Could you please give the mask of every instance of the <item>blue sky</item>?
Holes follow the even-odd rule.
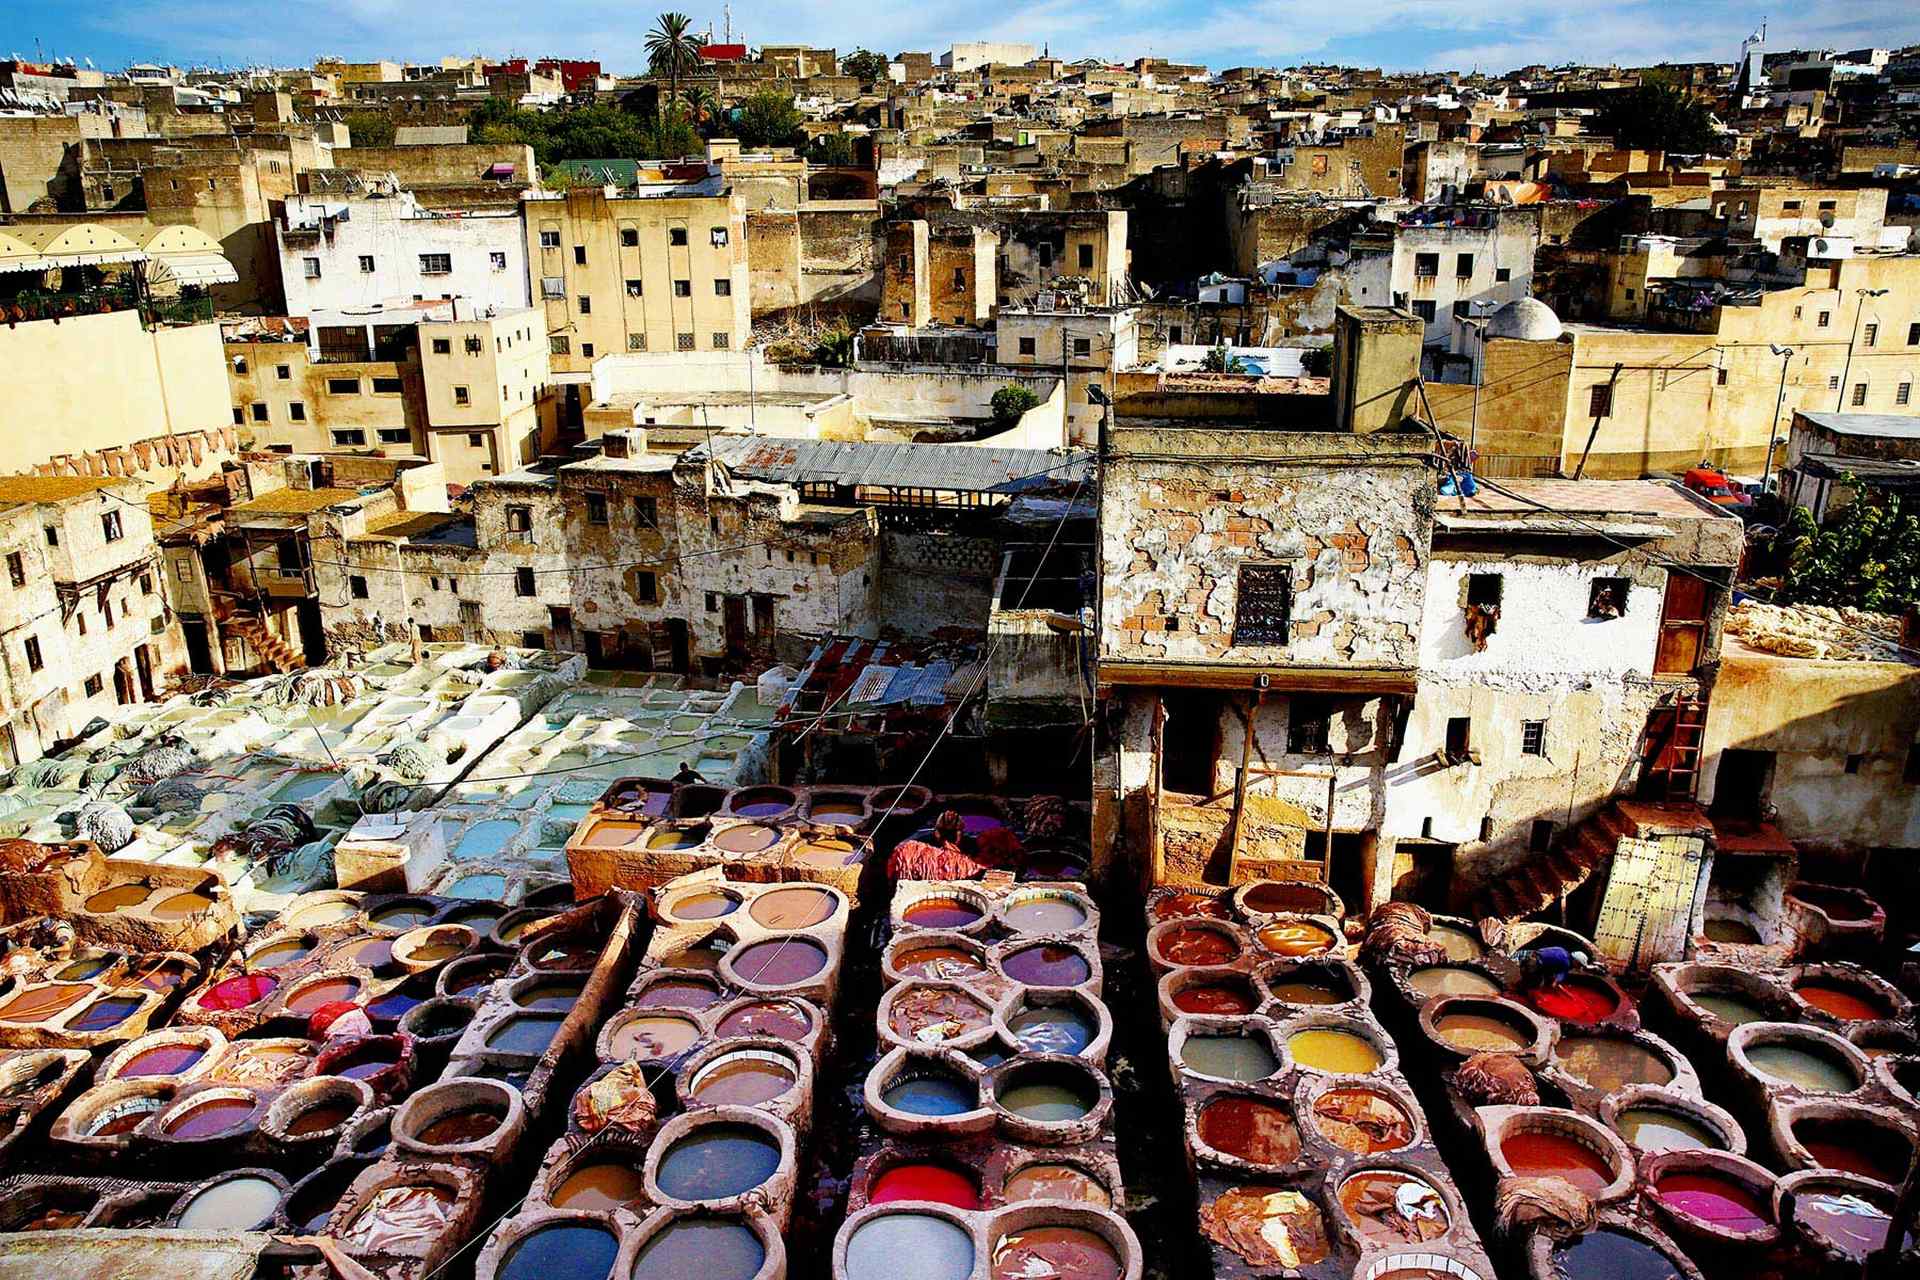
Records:
[[[941,52],[954,38],[1029,40],[1068,58],[1095,55],[1123,61],[1142,54],[1204,61],[1215,68],[1331,61],[1401,68],[1504,69],[1533,63],[1731,59],[1766,11],[1760,5],[1719,0],[1189,0],[1037,0],[1015,11],[961,0],[876,4],[869,0],[736,0],[734,26],[750,41]],[[603,0],[466,0],[304,0],[276,3],[224,0],[0,0],[0,55],[66,54],[111,69],[132,62],[307,65],[318,55],[426,60],[457,53],[597,56],[614,71],[640,70],[652,6]],[[1769,45],[1775,48],[1920,44],[1920,4],[1910,0],[1807,0],[1770,19]],[[698,28],[721,23],[721,7],[685,4]]]

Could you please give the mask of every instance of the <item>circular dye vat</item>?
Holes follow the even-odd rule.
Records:
[[[1416,1135],[1413,1121],[1404,1107],[1392,1098],[1374,1090],[1359,1088],[1330,1089],[1319,1096],[1312,1105],[1315,1127],[1332,1144],[1355,1154],[1373,1155],[1402,1149],[1412,1144]]]
[[[394,1067],[398,1060],[399,1048],[393,1044],[375,1042],[344,1060],[333,1065],[331,1074],[351,1079],[368,1080]]]
[[[1806,982],[1795,986],[1795,993],[1809,1005],[1836,1018],[1846,1021],[1878,1020],[1889,1016],[1887,1010],[1878,1001],[1867,998],[1856,990],[1836,985],[1813,982]]]
[[[274,969],[301,959],[311,953],[312,947],[303,939],[297,937],[278,940],[257,949],[246,958],[246,962],[251,969]]]
[[[1256,937],[1267,950],[1284,957],[1293,957],[1319,954],[1331,948],[1337,940],[1332,932],[1317,924],[1307,921],[1282,920],[1259,928]]]
[[[510,1251],[495,1273],[497,1280],[602,1280],[610,1274],[619,1246],[619,1239],[610,1229],[582,1222],[566,1222],[539,1228],[522,1238]]]
[[[1289,1165],[1299,1157],[1302,1144],[1298,1128],[1290,1111],[1276,1103],[1248,1097],[1225,1096],[1207,1103],[1198,1113],[1196,1125],[1200,1139],[1216,1151],[1265,1166],[1278,1167]]]
[[[1316,887],[1286,882],[1264,882],[1249,887],[1240,898],[1246,910],[1260,914],[1283,913],[1312,913],[1324,911],[1328,905],[1326,894]]]
[[[317,1046],[304,1042],[297,1044],[236,1042],[231,1044],[219,1064],[219,1074],[226,1079],[268,1084],[285,1082],[302,1073],[317,1052]]]
[[[1501,989],[1500,985],[1490,977],[1472,969],[1450,965],[1434,965],[1411,970],[1407,976],[1407,983],[1412,990],[1424,998],[1451,995],[1486,997],[1497,995]]]
[[[749,908],[749,916],[759,924],[772,929],[802,929],[820,924],[831,918],[839,906],[836,896],[819,888],[801,886],[777,889],[755,897]]]
[[[646,839],[646,849],[653,851],[682,851],[698,847],[702,842],[703,837],[700,831],[674,828],[665,828],[654,832]],[[600,831],[628,829],[628,824],[608,823],[596,829]]]
[[[815,837],[802,841],[793,848],[792,856],[795,861],[810,866],[838,867],[850,865],[858,861],[858,846],[852,841],[835,837]]]
[[[1553,1273],[1571,1280],[1679,1280],[1684,1273],[1672,1259],[1639,1237],[1603,1227],[1553,1251]]]
[[[170,991],[184,981],[189,970],[181,961],[163,958],[140,965],[128,975],[130,980],[147,989],[162,992]]]
[[[343,1244],[362,1250],[382,1249],[442,1232],[451,1218],[457,1200],[451,1189],[436,1183],[417,1184],[385,1187],[374,1193],[349,1225],[338,1234]]]
[[[505,1019],[488,1035],[485,1043],[488,1047],[504,1052],[528,1055],[538,1055],[544,1053],[558,1032],[564,1020],[563,1016],[551,1014],[519,1014]]]
[[[1439,1039],[1451,1048],[1468,1053],[1525,1051],[1532,1047],[1535,1039],[1512,1020],[1495,1014],[1474,1012],[1462,1009],[1448,1011],[1434,1021],[1434,1030]]]
[[[651,1062],[662,1061],[679,1056],[698,1042],[701,1033],[697,1024],[686,1018],[663,1014],[639,1017],[620,1024],[609,1043],[609,1049],[617,1058]]]
[[[674,1219],[647,1240],[638,1253],[630,1280],[687,1280],[695,1276],[703,1280],[752,1280],[766,1262],[766,1249],[756,1234],[743,1222],[727,1218],[697,1216]]]
[[[1001,967],[1008,977],[1025,985],[1063,987],[1076,986],[1089,980],[1092,975],[1091,965],[1077,949],[1056,944],[1045,943],[1017,949],[1002,958]]]
[[[424,1002],[429,997],[403,989],[395,989],[373,999],[366,1007],[369,1017],[377,1022],[389,1023],[396,1021],[413,1008]]]
[[[906,1114],[935,1117],[956,1115],[974,1110],[978,1105],[977,1091],[971,1083],[949,1074],[936,1072],[924,1072],[898,1077],[888,1082],[881,1092],[881,1099],[887,1106]]]
[[[1551,986],[1528,989],[1522,994],[1527,1003],[1540,1012],[1557,1019],[1587,1025],[1596,1024],[1613,1015],[1619,1008],[1619,997],[1606,984],[1575,975]]]
[[[718,1034],[725,1037],[768,1036],[791,1041],[802,1041],[812,1032],[814,1024],[811,1014],[803,1007],[791,1001],[776,1000],[754,1002],[738,1005],[722,1018],[716,1029]]]
[[[747,818],[764,818],[777,816],[786,812],[793,807],[793,800],[762,799],[741,803],[737,803],[730,807],[730,812],[737,816]]]
[[[1448,1232],[1452,1223],[1445,1202],[1433,1185],[1418,1176],[1394,1170],[1369,1170],[1354,1174],[1341,1183],[1337,1195],[1363,1243],[1375,1245],[1397,1245],[1434,1239]]]
[[[455,1145],[475,1142],[496,1132],[505,1118],[497,1108],[481,1106],[453,1110],[440,1116],[419,1130],[415,1136],[417,1141],[429,1145]]]
[[[1808,1118],[1793,1126],[1793,1136],[1820,1167],[1861,1175],[1897,1187],[1902,1182],[1912,1158],[1912,1147],[1903,1135],[1891,1128],[1882,1128],[1855,1121]]]
[[[955,946],[931,945],[908,948],[894,954],[893,967],[901,976],[954,981],[964,981],[989,972],[987,965],[971,952]]]
[[[663,1194],[686,1201],[714,1200],[740,1195],[766,1182],[777,1169],[781,1148],[771,1135],[757,1127],[741,1124],[716,1124],[692,1129],[671,1144],[659,1161],[655,1178]]]
[[[67,1024],[65,1030],[77,1032],[99,1032],[117,1026],[137,1011],[143,1003],[142,998],[108,996],[95,1001]]]
[[[1185,966],[1216,966],[1229,963],[1239,955],[1240,947],[1231,935],[1216,929],[1193,925],[1169,929],[1156,940],[1155,946],[1163,960],[1170,964]]]
[[[273,1214],[281,1199],[281,1189],[268,1179],[252,1176],[240,1176],[212,1184],[193,1197],[181,1211],[174,1225],[181,1230],[210,1231],[249,1231],[264,1224]]]
[[[1282,981],[1269,982],[1268,986],[1275,998],[1286,1004],[1308,1006],[1327,1006],[1342,1003],[1353,998],[1353,991],[1336,988],[1330,981],[1314,979],[1289,979]]]
[[[878,1214],[859,1225],[847,1240],[845,1280],[968,1280],[974,1270],[975,1248],[968,1230],[948,1219],[930,1214],[909,1212]]]
[[[1183,1065],[1197,1073],[1215,1078],[1239,1081],[1260,1080],[1272,1075],[1279,1068],[1279,1061],[1268,1041],[1262,1037],[1227,1034],[1188,1035],[1182,1046],[1181,1057]]]
[[[984,918],[984,912],[970,902],[954,898],[934,898],[922,898],[909,906],[902,914],[902,921],[916,927],[930,929],[957,929],[972,925]]]
[[[1768,1020],[1768,1014],[1763,1008],[1742,996],[1722,991],[1694,991],[1686,993],[1691,1001],[1706,1012],[1733,1025],[1740,1025],[1751,1022]]]
[[[1119,1280],[1124,1268],[1116,1249],[1102,1236],[1085,1228],[1057,1225],[1034,1225],[1005,1233],[993,1246],[990,1274],[993,1280],[1027,1280],[1031,1277],[1059,1277],[1063,1280]]]
[[[645,1198],[644,1178],[639,1169],[610,1160],[584,1164],[572,1170],[551,1194],[550,1203],[556,1208],[596,1211],[604,1211],[641,1204]]]
[[[1226,1015],[1237,1015],[1251,1012],[1258,1006],[1251,991],[1244,983],[1217,983],[1193,985],[1181,988],[1173,994],[1171,1001],[1175,1008],[1186,1013]]]
[[[666,967],[708,972],[718,971],[720,962],[732,945],[728,939],[716,937],[675,953],[668,961]]]
[[[1032,935],[1071,932],[1084,926],[1088,919],[1087,911],[1078,902],[1059,896],[1038,894],[1012,900],[1001,916],[1007,927],[1017,932]]]
[[[591,969],[600,957],[600,944],[576,938],[557,942],[536,952],[532,960],[533,967],[548,970],[572,971]]]
[[[287,1012],[303,1016],[309,1015],[325,1004],[337,1001],[352,1001],[361,991],[361,982],[350,975],[321,980],[304,987],[289,997],[286,1006]]]
[[[56,979],[66,981],[82,981],[93,978],[110,967],[111,960],[103,955],[78,959],[60,969],[52,975]]]
[[[149,910],[156,919],[171,920],[181,919],[210,910],[215,904],[214,898],[202,893],[190,891],[164,898]]]
[[[76,985],[46,985],[29,988],[16,995],[0,1008],[0,1021],[30,1023],[47,1021],[95,993],[92,986]]]
[[[310,927],[340,922],[357,914],[359,908],[354,901],[347,899],[332,899],[303,906],[290,918],[289,923],[302,927]]]
[[[1033,1052],[1068,1054],[1078,1054],[1090,1045],[1098,1033],[1098,1025],[1088,1013],[1073,1005],[1050,1005],[1023,1009],[1007,1021],[1008,1029],[1023,1048]]]
[[[739,908],[740,900],[732,894],[715,891],[706,891],[682,895],[669,903],[665,908],[666,914],[682,920],[703,920],[719,918],[730,914]]]
[[[1744,921],[1729,917],[1709,917],[1704,924],[1704,935],[1709,941],[1736,944],[1749,944],[1758,943],[1762,940],[1757,930]]]
[[[1098,1103],[1098,1095],[1085,1076],[1072,1072],[1038,1069],[1022,1070],[995,1093],[1001,1108],[1015,1115],[1037,1122],[1066,1122],[1080,1119],[1090,1113]]]
[[[824,971],[829,961],[826,950],[814,941],[798,938],[779,938],[750,944],[733,955],[731,963],[734,972],[743,981],[755,985],[780,986],[807,981]]]
[[[1156,923],[1182,918],[1196,918],[1227,919],[1229,913],[1225,904],[1220,900],[1208,895],[1186,892],[1166,894],[1155,902],[1152,909],[1152,916]]]
[[[222,981],[200,994],[197,1002],[201,1008],[213,1011],[231,1011],[248,1007],[265,998],[277,988],[280,980],[272,974],[241,974]]]
[[[1818,1092],[1850,1092],[1860,1084],[1849,1065],[1832,1054],[1795,1044],[1770,1043],[1749,1047],[1745,1053],[1754,1070],[1773,1083]]]
[[[84,905],[87,911],[97,913],[109,913],[136,905],[146,900],[154,891],[153,887],[145,884],[128,883],[113,886],[89,896]]]
[[[1066,1164],[1035,1164],[1026,1166],[1007,1178],[1003,1188],[1004,1198],[1009,1202],[1037,1200],[1061,1200],[1110,1207],[1112,1202],[1111,1194],[1101,1182],[1077,1167]]]
[[[1830,1243],[1850,1257],[1861,1260],[1884,1247],[1892,1225],[1891,1214],[1857,1194],[1815,1190],[1799,1192],[1793,1199],[1792,1217],[1808,1234]]]
[[[1842,922],[1864,921],[1872,917],[1871,909],[1850,893],[1824,886],[1803,884],[1789,890],[1787,896],[1823,911],[1831,920]]]
[[[385,938],[367,938],[348,947],[343,954],[349,963],[378,972],[393,967],[393,941]]]
[[[161,1129],[170,1136],[182,1139],[202,1139],[238,1130],[253,1114],[257,1105],[252,1097],[242,1098],[219,1097],[197,1104],[165,1121]]]
[[[1595,1150],[1567,1134],[1537,1130],[1510,1132],[1501,1142],[1501,1154],[1515,1175],[1526,1177],[1558,1177],[1589,1196],[1600,1194],[1614,1181],[1614,1173],[1608,1162]]]
[[[172,1043],[146,1049],[126,1060],[117,1073],[119,1077],[160,1076],[180,1074],[190,1069],[204,1058],[206,1051],[202,1045],[193,1043]]]
[[[1336,1074],[1366,1074],[1376,1070],[1384,1063],[1384,1057],[1370,1041],[1355,1033],[1335,1029],[1312,1028],[1293,1033],[1287,1040],[1289,1053],[1298,1065],[1305,1068]]]
[[[445,982],[445,990],[448,995],[458,995],[492,983],[505,974],[505,961],[464,966],[455,971],[451,971]]]
[[[1478,937],[1465,929],[1442,923],[1433,923],[1428,931],[1427,937],[1441,946],[1450,961],[1467,961],[1479,959],[1486,954],[1486,948]]]
[[[521,1008],[538,1011],[564,1011],[572,1008],[578,1001],[583,990],[583,982],[576,980],[556,980],[536,985],[518,993],[513,1002]]]
[[[130,1133],[167,1104],[169,1099],[162,1097],[134,1097],[117,1102],[94,1117],[86,1132],[87,1137],[108,1137]]]
[[[713,847],[725,853],[740,855],[751,855],[761,853],[778,843],[781,835],[776,828],[755,824],[744,824],[723,829],[711,836],[710,841]]]
[[[981,1208],[980,1191],[971,1175],[942,1164],[918,1162],[892,1166],[875,1179],[869,1190],[868,1203],[877,1204],[904,1200],[935,1202],[970,1211]]]
[[[1599,1036],[1583,1036],[1563,1039],[1555,1050],[1556,1060],[1569,1074],[1604,1093],[1632,1084],[1664,1085],[1672,1081],[1675,1073],[1671,1065],[1660,1055],[1642,1045],[1624,1038]]]
[[[1677,1111],[1647,1106],[1623,1108],[1615,1117],[1615,1128],[1628,1143],[1643,1152],[1654,1154],[1683,1150],[1708,1149],[1713,1150],[1724,1149],[1724,1145],[1709,1127]]]
[[[1653,1186],[1653,1194],[1665,1204],[1696,1219],[1727,1230],[1743,1232],[1759,1231],[1770,1224],[1771,1212],[1755,1194],[1744,1185],[1728,1177],[1710,1171],[1676,1170],[1661,1176]]]
[[[991,1009],[966,992],[938,988],[918,987],[901,990],[889,1007],[888,1026],[896,1035],[908,1041],[931,1042],[956,1039],[980,1030],[991,1023]]]
[[[356,1108],[352,1102],[339,1100],[327,1100],[297,1114],[285,1128],[289,1137],[301,1137],[330,1131],[344,1123],[354,1115]]]
[[[865,810],[858,802],[850,799],[822,799],[817,797],[809,809],[809,820],[820,825],[857,826],[866,818]]]
[[[722,996],[716,988],[705,983],[675,979],[668,979],[650,984],[635,1002],[637,1008],[667,1008],[702,1009],[719,1002]]]
[[[753,1051],[722,1056],[697,1072],[692,1084],[693,1097],[703,1103],[748,1106],[760,1106],[787,1093],[797,1081],[798,1075],[790,1061],[775,1055]]]
[[[368,918],[371,922],[388,929],[409,929],[424,923],[433,912],[426,904],[406,901],[389,904],[374,911]]]

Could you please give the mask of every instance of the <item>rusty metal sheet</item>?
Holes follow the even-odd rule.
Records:
[[[267,1233],[213,1233],[149,1230],[107,1230],[88,1229],[21,1233],[0,1235],[0,1280],[178,1280],[189,1275],[196,1280],[251,1280],[258,1268],[260,1255],[275,1239]]]

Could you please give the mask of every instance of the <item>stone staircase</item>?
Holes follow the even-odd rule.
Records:
[[[1610,861],[1621,838],[1636,834],[1638,827],[1616,801],[1565,834],[1549,850],[1520,863],[1499,877],[1474,903],[1473,913],[1476,918],[1490,915],[1504,919],[1523,919],[1557,903],[1563,896],[1570,895]]]
[[[264,664],[273,672],[283,674],[304,668],[307,664],[303,656],[271,633],[257,616],[249,613],[235,613],[223,623],[227,631],[242,637]]]

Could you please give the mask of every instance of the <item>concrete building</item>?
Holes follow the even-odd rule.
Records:
[[[1438,206],[1413,212],[1400,222],[1384,224],[1384,231],[1355,236],[1347,269],[1349,298],[1372,303],[1390,299],[1392,305],[1408,307],[1425,322],[1427,343],[1458,351],[1456,321],[1488,315],[1502,305],[1530,296],[1534,257],[1541,240],[1541,213],[1538,207],[1507,208]]]
[[[0,584],[0,715],[0,757],[8,766],[37,758],[80,733],[89,721],[116,706],[162,697],[171,675],[184,668],[184,649],[158,575],[152,526],[138,482],[107,477],[0,477],[0,556],[7,576]]]
[[[954,43],[939,59],[940,68],[951,73],[963,73],[979,70],[996,64],[1018,66],[1025,65],[1039,56],[1039,49],[1031,44],[1017,42],[963,41]]]
[[[276,226],[287,316],[305,317],[318,312],[385,307],[426,300],[463,298],[472,302],[477,312],[523,310],[531,305],[526,237],[519,210],[444,214],[424,209],[410,193],[402,191],[390,197],[361,199],[292,196]]]
[[[885,268],[880,319],[915,329],[936,325],[985,328],[991,324],[998,293],[997,237],[992,229],[980,226],[932,226],[923,219],[902,219],[886,224]]]
[[[1132,368],[1139,360],[1139,325],[1137,308],[1105,307],[1080,310],[1048,310],[1036,308],[1002,308],[995,325],[1000,362],[1060,373],[1066,386],[1065,411],[1068,443],[1083,448],[1096,447],[1105,408],[1089,394],[1089,387],[1096,387],[1110,401],[1116,397],[1116,371]]]
[[[1806,508],[1816,521],[1824,523],[1829,513],[1855,500],[1860,489],[1906,493],[1920,487],[1920,418],[1899,415],[1800,411],[1795,413],[1778,474],[1778,492],[1785,503]]]

